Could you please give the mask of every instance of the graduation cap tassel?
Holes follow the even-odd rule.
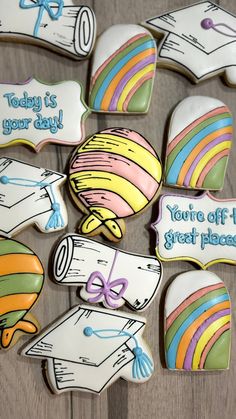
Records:
[[[206,30],[212,29],[221,34],[229,37],[236,38],[236,30],[232,28],[228,25],[224,23],[221,23],[215,24],[211,18],[206,18],[201,21],[201,27]],[[225,31],[219,29],[219,27],[224,27],[228,29],[234,33],[235,34],[230,34],[225,32]]]
[[[138,344],[136,337],[132,334],[126,331],[117,329],[105,329],[95,330],[90,327],[85,327],[84,331],[84,335],[88,337],[94,335],[101,339],[106,339],[117,338],[127,336],[131,338],[135,341],[135,347],[133,350],[134,358],[132,368],[132,377],[139,380],[142,378],[148,378],[152,374],[153,370],[153,364],[151,360],[148,356]],[[114,335],[108,335],[106,333],[118,333]],[[106,335],[101,335],[101,333],[105,333]]]
[[[9,184],[17,186],[30,187],[34,187],[44,188],[48,187],[50,190],[50,195],[52,202],[51,208],[53,212],[52,213],[45,227],[46,231],[47,230],[54,228],[55,229],[60,227],[64,227],[64,221],[62,217],[60,209],[60,205],[56,200],[56,198],[54,194],[53,189],[51,184],[46,182],[39,182],[28,179],[22,178],[10,178],[7,176],[3,176],[1,177],[0,178],[0,182],[4,185],[9,185]]]

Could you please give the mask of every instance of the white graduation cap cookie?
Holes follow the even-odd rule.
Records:
[[[152,356],[148,347],[142,337],[146,321],[143,317],[132,314],[87,306],[82,305],[72,309],[25,347],[22,354],[30,357],[48,359],[47,376],[52,390],[58,394],[65,391],[80,390],[99,394],[120,377],[136,383],[142,383],[148,380],[153,373],[154,367]]]
[[[56,247],[53,259],[53,271],[54,279],[58,284],[70,286],[82,286],[80,293],[81,297],[90,303],[95,303],[102,302],[105,307],[113,309],[119,308],[126,303],[134,310],[139,311],[144,311],[152,302],[157,292],[162,276],[162,267],[157,258],[150,256],[137,255],[113,248],[90,239],[74,234],[70,234],[63,237]]]
[[[190,271],[177,276],[168,289],[165,301],[165,344],[166,364],[169,369],[191,371],[217,370],[228,369],[230,358],[231,334],[231,305],[228,292],[223,282],[217,275],[212,272],[204,271]]]
[[[96,112],[119,113],[147,113],[150,105],[156,68],[156,57],[157,53],[155,40],[150,32],[138,25],[130,24],[111,25],[98,39],[93,58],[92,71],[90,85],[89,105],[92,110]]]
[[[211,77],[217,74],[223,74],[227,83],[232,86],[236,86],[236,16],[210,1],[205,1],[181,8],[147,20],[143,23],[153,34],[159,38],[163,37],[162,41],[159,43],[157,64],[176,69],[181,72],[186,74],[196,83],[200,81]]]
[[[11,237],[15,235],[28,226],[35,224],[42,232],[46,233],[63,229],[66,227],[68,220],[66,207],[59,188],[66,182],[66,175],[50,170],[42,168],[8,157],[0,157],[0,235]]]
[[[75,5],[73,0],[11,0],[11,4],[9,8],[9,0],[1,0],[0,7],[1,26],[0,29],[0,40],[12,40],[21,41],[27,43],[38,44],[63,54],[79,60],[87,58],[92,51],[96,36],[96,21],[94,13],[89,6]]]

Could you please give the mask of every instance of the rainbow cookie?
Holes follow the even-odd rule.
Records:
[[[90,88],[89,103],[90,108],[96,112],[142,113],[147,113],[149,108],[152,92],[155,74],[156,60],[156,44],[151,34],[145,29],[137,25],[129,24],[115,25],[106,30],[99,38],[97,42],[93,60]]]
[[[1,344],[2,348],[7,348],[16,343],[22,333],[35,334],[38,330],[38,323],[27,314],[37,300],[42,289],[44,278],[44,271],[40,261],[33,251],[24,245],[16,241],[8,239],[0,238],[0,322]]]
[[[92,51],[96,37],[96,19],[94,13],[91,8],[87,6],[75,5],[73,0],[11,0],[11,5],[9,8],[9,0],[1,0],[0,5],[1,27],[0,40],[7,41],[13,41],[36,44],[79,60],[86,59]]]
[[[229,294],[223,282],[216,274],[206,271],[192,271],[179,275],[172,283],[168,289],[165,301],[165,351],[167,368],[177,370],[193,371],[216,370],[228,369],[230,360],[231,332],[231,306]]]
[[[185,99],[178,105],[174,111],[171,119],[169,128],[164,181],[166,185],[183,188],[210,190],[222,190],[224,183],[224,179],[230,151],[232,144],[233,122],[231,113],[227,106],[222,102],[216,99],[200,96],[193,96]]]
[[[24,348],[22,355],[40,359],[47,359],[47,377],[52,391],[57,394],[67,391],[76,390],[99,394],[109,386],[120,378],[139,384],[143,383],[149,380],[154,370],[154,364],[151,352],[142,335],[145,329],[146,319],[136,315],[124,312],[104,309],[87,305],[81,305],[73,308],[38,336]]]
[[[115,241],[120,240],[123,236],[125,229],[123,218],[129,217],[145,209],[156,196],[161,186],[162,170],[160,161],[156,153],[149,143],[137,132],[121,128],[112,128],[100,132],[90,137],[80,146],[76,149],[71,158],[69,172],[69,183],[72,196],[76,203],[83,212],[87,214],[80,224],[79,231],[83,234],[91,236],[102,233],[110,240]]]
[[[47,84],[32,78],[23,83],[13,84],[4,83],[0,85],[0,148],[18,144],[25,144],[31,147],[38,153],[46,143],[56,143],[62,145],[76,145],[83,141],[84,137],[84,124],[86,119],[90,112],[84,102],[82,87],[80,83],[73,81],[68,81],[52,84]]]
[[[225,10],[217,4],[210,1],[201,1],[201,2],[188,5],[179,9],[170,11],[161,15],[146,20],[143,24],[146,27],[159,39],[157,57],[157,65],[161,67],[166,67],[180,72],[186,75],[196,83],[217,75],[222,75],[229,86],[236,86],[236,63],[235,59],[236,47],[236,16]]]

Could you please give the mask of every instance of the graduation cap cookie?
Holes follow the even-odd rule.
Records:
[[[23,350],[22,354],[30,357],[47,359],[48,363],[47,370],[47,377],[53,391],[58,394],[65,391],[78,390],[99,394],[120,377],[135,383],[142,383],[148,380],[154,371],[154,363],[149,349],[142,337],[146,321],[143,317],[132,314],[97,308],[82,305],[72,309],[37,337]]]
[[[165,301],[165,344],[166,364],[169,369],[191,371],[217,370],[228,369],[230,358],[231,334],[231,305],[228,292],[223,282],[216,274],[206,271],[192,271],[179,275],[172,283],[168,289]]]
[[[204,79],[206,79],[218,74],[223,74],[228,85],[236,86],[236,16],[210,1],[204,1],[179,9],[149,19],[142,23],[158,38],[162,38],[158,48],[157,65],[173,68],[187,75],[196,83]]]
[[[165,171],[165,184],[169,186],[191,189],[208,190],[222,190],[230,151],[232,145],[233,123],[232,115],[229,109],[224,103],[217,99],[201,96],[192,96],[185,99],[178,104],[173,113],[169,124]]]
[[[65,228],[68,220],[66,207],[59,188],[66,182],[66,176],[48,169],[40,168],[18,160],[6,157],[0,158],[0,235],[11,237],[30,225],[35,224],[42,232],[47,233]]]
[[[131,309],[138,311],[143,311],[151,304],[157,292],[162,276],[162,267],[157,258],[149,256],[138,255],[126,252],[122,250],[113,248],[85,237],[74,234],[70,234],[63,237],[56,247],[53,259],[53,269],[54,279],[58,284],[70,286],[82,286],[80,293],[81,297],[90,303],[102,302],[105,307],[115,309],[121,307],[124,303],[128,304]]]

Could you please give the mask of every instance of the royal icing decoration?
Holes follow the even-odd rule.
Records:
[[[44,271],[40,261],[33,251],[24,245],[14,240],[0,238],[0,322],[1,344],[2,348],[7,348],[13,345],[18,339],[22,333],[35,334],[38,330],[37,322],[33,322],[32,315],[30,318],[28,313],[38,298],[42,288],[44,279]]]
[[[61,83],[49,85],[45,84],[34,79],[30,79],[25,83],[15,85],[9,84],[0,84],[0,147],[5,147],[10,145],[22,143],[31,146],[38,152],[48,142],[69,145],[75,145],[81,142],[84,138],[84,122],[90,112],[84,102],[82,92],[82,88],[79,83],[72,81],[66,81]]]
[[[97,42],[93,60],[90,88],[89,105],[95,112],[147,113],[151,98],[155,74],[156,60],[156,44],[151,34],[145,29],[137,25],[129,24],[115,25],[106,30],[99,38]]]
[[[65,175],[46,169],[37,167],[18,160],[6,157],[0,158],[0,234],[6,236],[11,237],[30,225],[35,224],[42,232],[46,233],[65,228],[68,222],[67,211],[59,188],[65,183],[66,179]]]
[[[236,264],[236,199],[223,200],[215,198],[209,193],[205,193],[198,197],[192,197],[166,194],[161,197],[159,207],[159,216],[153,227],[157,234],[157,244],[156,251],[159,258],[164,261],[179,260],[187,260],[195,262],[204,269],[214,264],[222,262]]]
[[[124,303],[128,304],[131,309],[138,311],[143,311],[151,304],[157,292],[162,276],[162,267],[157,258],[134,254],[102,244],[90,239],[74,234],[68,234],[58,244],[55,250],[53,261],[53,272],[54,280],[59,284],[70,286],[73,285],[82,287],[80,294],[82,298],[90,303],[95,303],[102,302],[105,307],[115,309],[121,307]]]
[[[36,358],[46,358],[48,362],[47,375],[50,384],[53,391],[58,394],[64,391],[78,390],[95,393],[100,393],[119,378],[123,378],[136,383],[142,383],[148,380],[152,374],[154,369],[153,360],[149,349],[142,337],[146,321],[143,317],[132,314],[87,306],[76,306],[30,343],[23,351],[23,355]]]
[[[120,128],[111,128],[93,135],[77,148],[71,159],[69,173],[70,190],[75,201],[81,210],[87,214],[80,224],[79,231],[86,235],[95,235],[102,232],[109,240],[117,241],[123,237],[125,226],[123,218],[131,216],[143,210],[154,198],[160,188],[162,173],[161,163],[156,153],[149,143],[138,132]]]
[[[166,364],[169,369],[192,371],[215,370],[228,369],[230,358],[231,334],[230,322],[231,320],[231,306],[228,292],[223,282],[216,274],[206,271],[190,271],[180,275],[172,282],[168,289],[165,301],[165,344]]]
[[[187,75],[196,83],[202,80],[218,74],[223,74],[227,83],[234,86],[236,85],[236,64],[234,59],[236,50],[236,17],[231,13],[211,1],[203,1],[147,20],[143,24],[158,38],[162,37],[161,41],[158,45],[158,56],[157,63],[162,66],[173,68]]]
[[[223,188],[225,174],[228,162],[229,155],[232,144],[233,120],[229,109],[219,100],[207,97],[199,96],[193,96],[185,99],[177,106],[172,116],[169,129],[165,173],[165,184],[177,187],[196,189],[219,190]]]
[[[93,11],[87,6],[74,5],[73,0],[11,0],[11,5],[9,8],[9,0],[1,0],[0,10],[1,22],[0,39],[5,40],[14,40],[30,43],[38,44],[80,60],[88,57],[92,51],[96,36],[96,20]]]

